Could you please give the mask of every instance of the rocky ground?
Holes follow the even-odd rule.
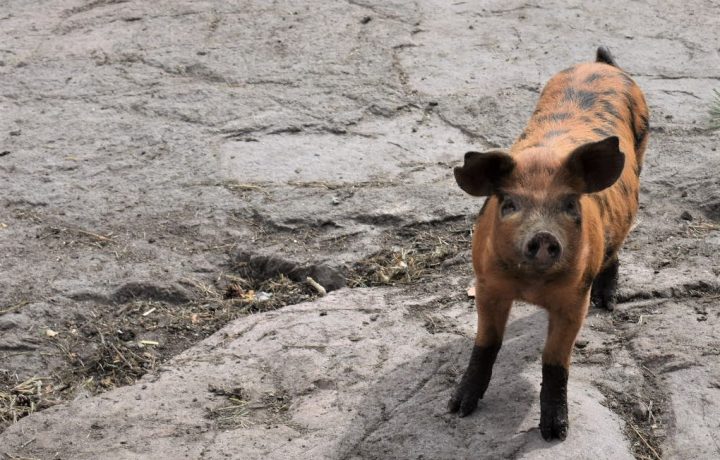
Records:
[[[710,458],[720,457],[720,195],[718,139],[709,114],[714,88],[720,87],[720,8],[712,2],[556,2],[246,1],[8,0],[0,8],[0,430],[0,453],[9,458]],[[472,279],[468,256],[471,223],[481,204],[456,188],[451,171],[466,150],[509,145],[520,132],[545,81],[558,70],[592,57],[598,44],[607,45],[645,91],[651,111],[651,141],[642,178],[641,213],[621,256],[621,301],[615,313],[592,311],[576,348],[569,389],[572,431],[565,443],[545,443],[538,432],[540,356],[546,323],[545,313],[529,305],[516,305],[490,388],[476,413],[464,420],[446,413],[446,402],[470,352],[476,317],[466,291]],[[324,298],[306,280],[308,275],[332,292]]]

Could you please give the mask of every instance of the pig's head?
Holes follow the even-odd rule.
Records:
[[[583,215],[580,197],[584,194],[598,192],[614,184],[623,171],[625,156],[619,149],[619,139],[613,136],[597,142],[593,142],[577,147],[567,156],[541,149],[529,149],[512,155],[502,150],[466,153],[463,166],[454,169],[455,179],[462,190],[474,196],[484,196],[497,200],[494,206],[488,206],[486,211],[495,213],[484,217],[493,228],[492,248],[502,267],[517,273],[528,275],[549,275],[563,271],[578,257],[581,246]]]

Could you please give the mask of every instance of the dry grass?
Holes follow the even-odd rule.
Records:
[[[157,368],[158,364],[215,332],[229,322],[248,314],[276,309],[285,305],[314,298],[315,294],[305,285],[294,282],[283,276],[261,281],[223,274],[214,285],[192,280],[184,280],[198,295],[199,301],[179,305],[152,301],[139,301],[128,304],[113,315],[103,315],[99,311],[92,320],[82,324],[69,324],[56,336],[58,346],[72,365],[76,382],[81,381],[86,388],[97,391],[134,383],[142,375]]]
[[[247,401],[234,398],[228,398],[229,404],[213,409],[208,409],[208,418],[215,420],[219,429],[231,429],[246,428],[253,424],[249,418],[250,412]]]
[[[716,230],[720,229],[720,225],[713,222],[701,220],[696,220],[691,222],[687,226],[687,236],[694,238],[703,238],[709,233]]]
[[[196,293],[197,301],[177,305],[156,301],[138,301],[130,302],[115,310],[102,306],[93,307],[84,321],[54,325],[51,333],[46,334],[45,340],[51,341],[68,365],[50,377],[35,377],[21,383],[0,375],[0,432],[6,426],[40,409],[64,400],[73,399],[79,392],[96,394],[118,387],[135,383],[141,376],[158,368],[160,364],[212,334],[231,321],[247,314],[271,310],[317,297],[317,292],[304,283],[294,282],[282,275],[266,280],[260,280],[226,273],[212,283],[193,280],[182,281]],[[221,410],[220,425],[227,426],[240,423],[246,406],[239,398],[231,399],[229,407]],[[22,307],[22,303],[3,309],[12,312]]]
[[[44,377],[33,377],[22,382],[13,385],[9,385],[7,390],[0,389],[0,427],[16,422],[21,418],[39,410],[58,403],[50,397],[55,392],[52,384],[46,383],[51,379]]]
[[[75,227],[55,226],[49,225],[38,236],[39,239],[57,239],[62,241],[62,246],[70,246],[82,244],[96,246],[94,247],[102,248],[115,243],[115,236],[111,233],[105,235],[95,232]]]
[[[284,419],[290,406],[290,397],[283,391],[270,392],[263,394],[259,401],[251,402],[249,397],[241,387],[228,389],[210,386],[209,391],[213,394],[225,397],[227,401],[218,407],[207,409],[206,415],[208,419],[214,420],[218,427],[222,429],[234,429],[245,428],[258,423],[270,425]]]
[[[19,310],[30,303],[29,301],[22,301],[15,304],[0,308],[0,315],[1,315]]]
[[[441,230],[428,226],[415,233],[407,230],[394,236],[390,242],[394,248],[383,250],[359,262],[349,271],[347,278],[349,287],[362,287],[384,285],[391,285],[412,283],[429,276],[440,275],[439,269],[444,261],[470,248],[470,234],[469,227],[462,223],[455,226],[454,230]]]
[[[263,396],[262,401],[263,406],[268,410],[271,417],[276,418],[285,414],[288,410],[290,406],[290,397],[283,391],[276,392],[267,393]]]
[[[95,394],[134,383],[143,375],[156,369],[161,363],[185,350],[235,319],[248,314],[267,311],[317,298],[320,293],[305,281],[293,281],[283,274],[265,280],[254,277],[250,269],[241,265],[213,280],[186,279],[180,281],[194,293],[194,301],[181,304],[145,300],[129,302],[109,309],[107,305],[89,306],[89,312],[80,320],[69,319],[60,324],[54,324],[44,338],[55,346],[66,365],[48,377],[37,377],[21,382],[0,374],[0,429],[35,411],[64,400],[71,400],[80,393]],[[352,287],[411,283],[441,275],[443,262],[470,247],[470,225],[458,221],[402,228],[387,235],[385,242],[387,248],[356,264],[347,271],[348,285]],[[220,426],[227,428],[243,427],[250,423],[248,411],[255,408],[263,409],[270,421],[284,415],[289,405],[289,398],[282,393],[266,395],[251,408],[241,393],[228,395],[228,403],[212,411],[212,416]],[[113,244],[112,235],[93,233],[84,230],[51,228],[48,237],[71,233],[85,243],[105,245]],[[2,308],[5,313],[23,308],[26,302]],[[441,326],[433,323],[428,327],[437,328]]]
[[[249,417],[250,415],[249,401],[242,388],[237,388],[229,390],[210,386],[209,391],[214,394],[227,397],[228,404],[223,405],[217,408],[207,409],[207,418],[214,420],[218,427],[222,429],[230,429],[247,428],[253,424]]]

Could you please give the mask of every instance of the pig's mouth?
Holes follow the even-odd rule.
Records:
[[[563,273],[565,264],[563,263],[562,258],[551,262],[547,262],[529,261],[521,257],[510,260],[505,260],[498,265],[503,271],[514,278],[523,279],[530,281],[539,281],[552,279]]]
[[[561,265],[558,260],[550,261],[532,261],[522,260],[518,265],[518,269],[526,275],[542,277],[542,276],[554,273],[556,271],[555,269]]]

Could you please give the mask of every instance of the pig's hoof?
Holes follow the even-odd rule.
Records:
[[[608,311],[614,311],[616,306],[616,302],[615,299],[605,299],[601,304],[601,308],[602,308]]]
[[[614,311],[616,306],[616,300],[613,296],[599,295],[592,298],[592,303],[594,307],[603,309],[607,311]]]
[[[542,436],[546,441],[550,441],[554,439],[565,440],[567,436],[569,425],[567,413],[567,406],[563,404],[551,405],[549,404],[541,409],[541,413],[540,428]]]
[[[473,391],[465,385],[460,385],[455,392],[448,404],[448,408],[451,413],[458,413],[460,417],[464,417],[472,413],[476,408],[479,400],[482,396],[480,391]]]

